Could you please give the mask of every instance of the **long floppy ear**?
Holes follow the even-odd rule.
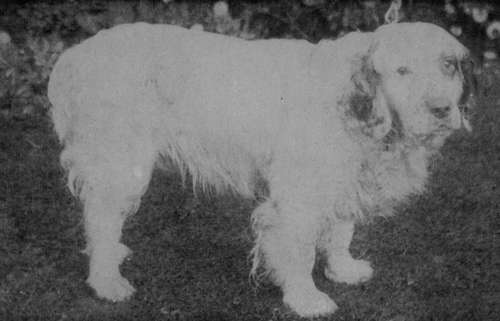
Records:
[[[323,40],[317,44],[311,58],[310,72],[318,91],[316,95],[324,105],[334,104],[346,118],[347,127],[361,132],[365,135],[381,140],[390,130],[392,125],[391,112],[379,85],[380,79],[372,64],[371,59],[372,54],[377,48],[373,33],[367,32],[352,32],[334,41],[330,40]]]
[[[352,84],[351,90],[347,95],[346,103],[347,107],[346,114],[354,118],[359,122],[361,131],[366,135],[379,140],[385,137],[391,129],[393,117],[388,103],[385,98],[380,85],[381,80],[371,61],[371,56],[377,46],[371,46],[367,53],[357,57],[353,60],[352,65],[353,69],[351,78]]]
[[[470,56],[466,56],[460,63],[460,68],[463,75],[463,92],[459,102],[459,107],[461,114],[462,118],[462,122],[465,128],[470,131],[472,129],[469,121],[473,114],[476,109],[478,96],[478,83],[476,75],[475,68],[478,64],[475,63],[474,59]]]

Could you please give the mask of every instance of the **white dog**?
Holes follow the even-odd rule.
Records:
[[[171,26],[140,24],[118,26],[102,32],[65,52],[54,67],[48,89],[55,129],[64,147],[60,160],[68,171],[70,191],[82,200],[90,261],[88,283],[100,297],[116,301],[125,299],[133,294],[135,288],[119,273],[119,266],[130,250],[120,242],[122,226],[127,216],[135,212],[148,185],[154,166],[166,159],[191,178],[194,186],[219,191],[232,190],[246,197],[254,197],[257,179],[267,182],[268,196],[252,215],[256,241],[253,251],[253,275],[260,266],[283,291],[283,301],[300,316],[316,316],[335,312],[335,302],[315,287],[311,274],[317,249],[327,257],[325,274],[331,280],[353,284],[371,278],[372,269],[367,261],[352,258],[348,251],[355,221],[368,217],[391,214],[393,206],[409,195],[423,190],[428,174],[428,161],[454,129],[470,126],[459,109],[465,94],[462,66],[469,52],[454,38],[438,26],[422,23],[385,24],[374,32],[353,32],[335,41],[325,40],[316,45],[297,40],[265,40],[249,41]]]

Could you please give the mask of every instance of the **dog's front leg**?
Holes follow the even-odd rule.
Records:
[[[351,242],[354,230],[354,223],[349,221],[340,221],[334,223],[327,237],[325,247],[327,258],[327,265],[325,269],[325,276],[331,280],[339,282],[344,282],[350,284],[354,284],[365,281],[371,278],[373,271],[368,261],[362,260],[354,259],[349,252],[349,246]]]
[[[260,229],[256,231],[259,236],[257,242],[258,251],[265,261],[265,267],[270,272],[274,282],[283,289],[283,302],[302,317],[310,317],[324,315],[334,312],[337,308],[335,302],[326,294],[321,292],[316,288],[311,274],[315,261],[315,255],[318,233],[318,227],[317,222],[311,214],[311,210],[298,202],[278,201],[269,200],[257,208],[252,216],[258,220],[256,228]]]

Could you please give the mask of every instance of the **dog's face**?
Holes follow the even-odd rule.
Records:
[[[470,130],[470,126],[462,111],[470,94],[469,76],[464,74],[470,72],[468,53],[467,49],[448,33],[439,27],[431,24],[419,23],[406,24],[400,23],[382,26],[373,33],[374,39],[367,55],[361,72],[371,88],[373,103],[373,110],[379,114],[378,119],[390,120],[392,129],[396,128],[409,141],[431,148],[439,148],[453,130],[464,127]],[[382,131],[386,131],[390,127],[385,124]]]

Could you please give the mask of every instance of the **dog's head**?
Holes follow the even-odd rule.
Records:
[[[352,77],[353,89],[349,96],[348,111],[362,123],[363,132],[378,139],[396,135],[410,142],[432,148],[438,148],[454,130],[461,128],[471,129],[469,122],[465,116],[466,110],[472,104],[474,83],[472,73],[472,64],[467,49],[452,36],[438,26],[425,23],[399,23],[382,26],[371,34],[371,40],[364,51],[354,58]]]

